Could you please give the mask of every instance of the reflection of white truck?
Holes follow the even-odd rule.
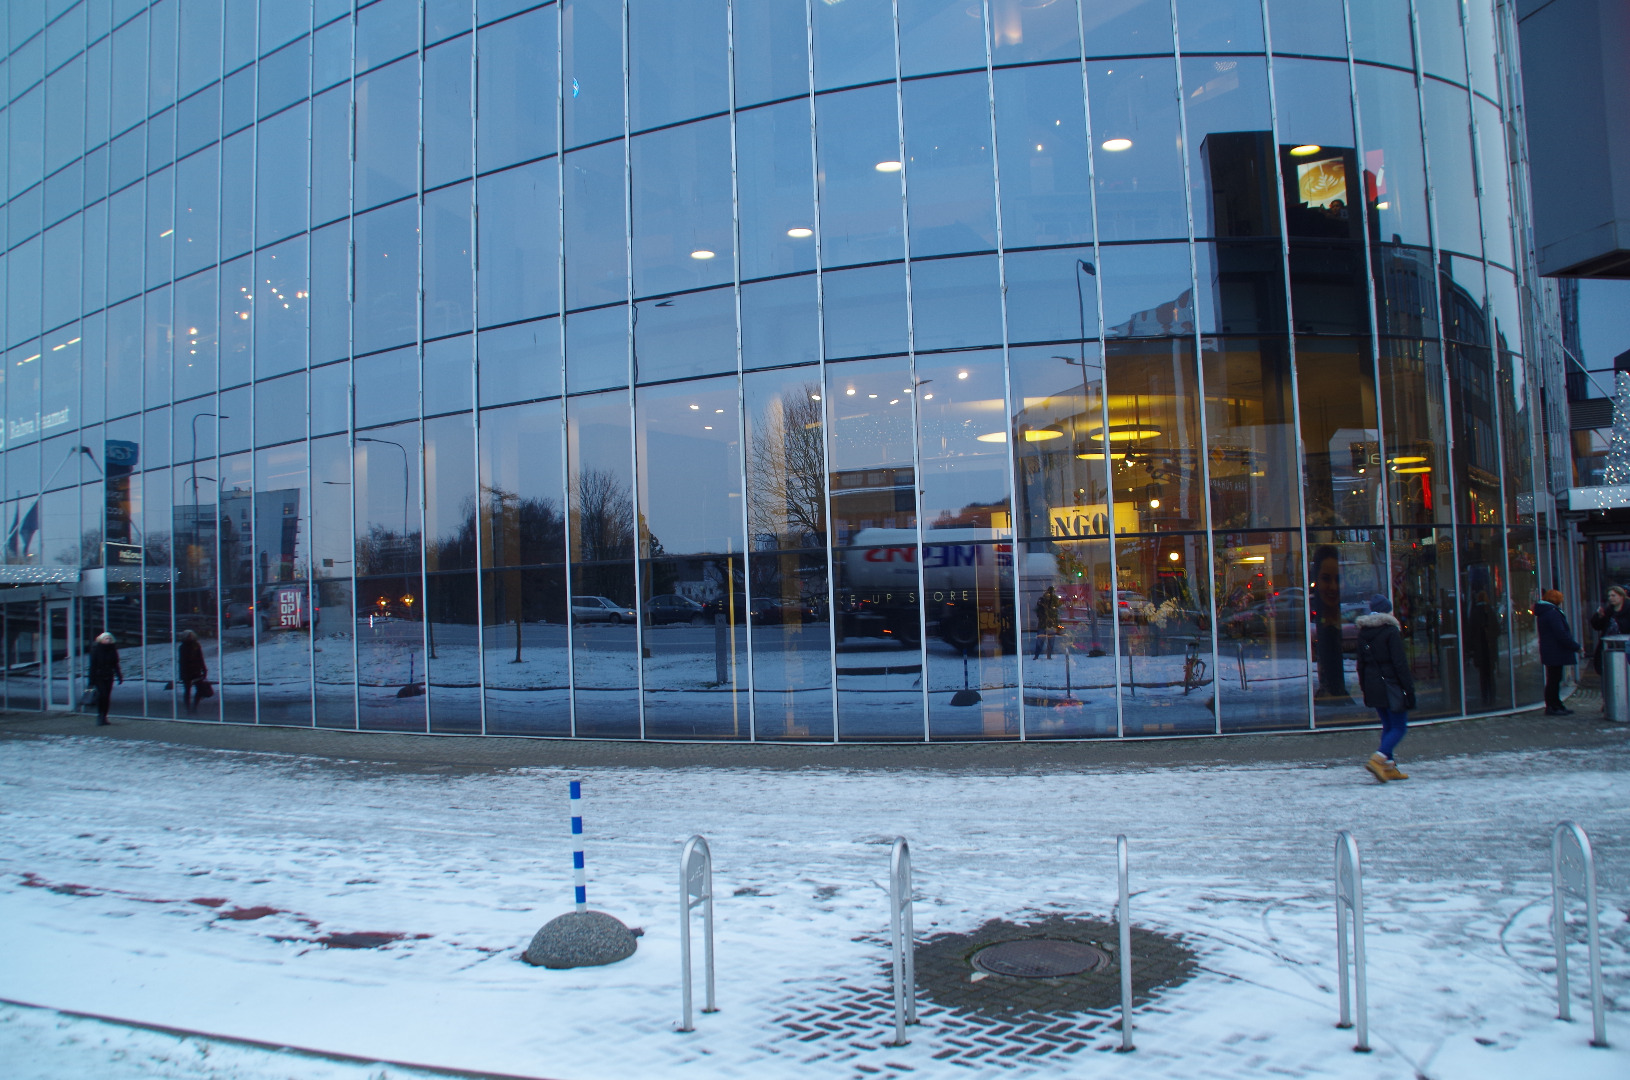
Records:
[[[985,635],[995,635],[1005,650],[1011,651],[1015,639],[1013,557],[1014,544],[988,528],[930,529],[923,535],[922,556],[923,619],[930,631],[957,648],[974,649]],[[841,572],[837,598],[843,634],[850,636],[887,636],[914,643],[919,636],[917,530],[872,528],[859,531],[840,555]],[[1056,579],[1056,561],[1050,553],[1025,554],[1020,589],[1038,594]]]

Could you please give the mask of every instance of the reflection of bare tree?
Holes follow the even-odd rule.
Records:
[[[817,399],[819,384],[810,382],[765,407],[763,416],[756,418],[748,466],[749,512],[752,535],[773,537],[775,546],[782,548],[822,547],[826,540],[824,485],[825,464],[820,404]]]
[[[576,497],[571,508],[571,525],[575,542],[575,559],[583,563],[633,558],[634,518],[631,496],[627,487],[612,471],[600,469],[582,469],[576,476]]]
[[[418,573],[420,532],[416,530],[404,538],[399,530],[377,523],[371,523],[366,533],[356,539],[356,562],[360,575],[387,573]],[[228,535],[222,532],[223,565],[227,562]]]

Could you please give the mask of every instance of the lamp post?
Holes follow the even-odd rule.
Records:
[[[394,446],[403,453],[403,519],[402,542],[404,549],[404,559],[408,544],[409,530],[411,465],[407,448],[401,443],[391,440],[365,436],[357,436],[356,441],[360,443],[376,443]],[[429,658],[435,658],[435,648],[433,630],[427,604],[423,616],[427,625]]]

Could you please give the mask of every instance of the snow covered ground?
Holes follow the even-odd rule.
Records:
[[[476,771],[371,764],[70,736],[0,741],[0,998],[149,1024],[388,1061],[555,1078],[867,1076],[910,1068],[918,1075],[1194,1077],[1625,1077],[1629,1073],[1630,963],[1630,747],[1426,761],[1407,784],[1376,785],[1353,764],[969,771],[705,768]],[[1086,1050],[1028,1061],[946,1059],[950,1014],[928,1001],[909,1047],[888,1048],[881,1012],[855,1015],[827,1038],[804,1040],[786,1018],[887,984],[885,887],[889,839],[903,833],[914,845],[919,934],[971,931],[989,918],[1111,914],[1116,833],[1131,839],[1135,922],[1183,938],[1201,957],[1197,978],[1161,993],[1138,1017],[1136,1054],[1104,1053],[1119,1036],[1083,1015]],[[376,1078],[380,1068],[0,1007],[0,1057],[17,1076]],[[1581,821],[1597,844],[1612,1050],[1589,1048],[1588,1005],[1578,996],[1572,1025],[1556,1021],[1549,926],[1548,828],[1562,817]],[[571,907],[566,781],[584,780],[590,903],[646,930],[635,957],[608,968],[553,972],[526,967],[517,956],[538,925]],[[719,1012],[678,1035],[677,854],[686,836],[707,834],[717,860]],[[1352,828],[1366,858],[1372,1055],[1352,1054],[1352,1033],[1337,1030],[1330,864],[1334,830]],[[1582,991],[1583,947],[1572,964]]]

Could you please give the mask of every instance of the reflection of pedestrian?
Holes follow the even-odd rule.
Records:
[[[117,648],[112,634],[104,632],[96,638],[89,659],[89,681],[96,692],[98,713],[98,725],[107,725],[112,688],[115,679],[122,684],[123,680]]]
[[[1393,605],[1385,595],[1375,593],[1370,602],[1370,613],[1358,618],[1357,673],[1365,705],[1376,709],[1382,724],[1380,746],[1364,764],[1380,782],[1409,779],[1397,767],[1394,757],[1395,749],[1407,733],[1407,712],[1415,706],[1413,677],[1405,650],[1398,621],[1391,613]]]
[[[184,703],[189,712],[195,709],[199,699],[199,684],[204,681],[208,673],[203,650],[195,632],[189,629],[182,633],[178,654],[178,674],[184,688]]]
[[[1582,649],[1573,636],[1567,621],[1559,606],[1563,598],[1559,590],[1551,589],[1544,592],[1542,600],[1535,605],[1535,620],[1541,661],[1546,671],[1545,694],[1546,715],[1571,715],[1573,711],[1564,707],[1560,698],[1560,689],[1563,667],[1575,663]]]
[[[1603,667],[1601,661],[1603,646],[1600,635],[1621,635],[1630,634],[1630,599],[1622,587],[1616,585],[1609,588],[1606,603],[1590,618],[1590,625],[1599,635],[1594,649],[1592,668],[1599,675]]]
[[[1495,703],[1496,681],[1496,659],[1500,629],[1498,613],[1490,602],[1486,591],[1478,591],[1473,605],[1468,613],[1467,636],[1471,662],[1478,671],[1482,704],[1490,707]]]
[[[1314,586],[1310,613],[1315,625],[1315,651],[1319,686],[1318,693],[1325,696],[1347,697],[1342,649],[1342,634],[1340,600],[1341,592],[1341,572],[1339,552],[1333,545],[1325,545],[1316,550],[1312,564]]]
[[[1060,599],[1053,586],[1049,585],[1036,602],[1036,633],[1034,659],[1040,660],[1044,641],[1048,659],[1053,658],[1059,622]]]

